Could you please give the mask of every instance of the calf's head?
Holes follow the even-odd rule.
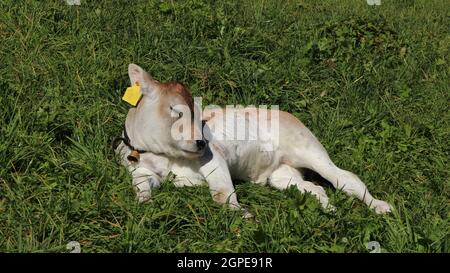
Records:
[[[142,148],[155,153],[162,153],[170,157],[196,158],[202,155],[206,146],[206,142],[203,138],[202,133],[202,125],[199,107],[195,105],[190,91],[184,84],[174,81],[162,83],[154,79],[143,69],[139,66],[134,64],[130,64],[128,69],[129,77],[132,84],[139,84],[142,97],[137,107],[133,109],[133,113],[127,117],[127,122],[132,128],[126,129],[132,131],[132,141],[139,144]]]

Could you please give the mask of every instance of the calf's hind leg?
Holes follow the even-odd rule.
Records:
[[[311,182],[304,180],[301,173],[296,169],[288,165],[284,164],[277,169],[273,172],[269,178],[269,184],[274,187],[281,190],[287,189],[288,187],[292,185],[296,186],[299,191],[303,193],[308,192],[317,198],[323,208],[330,210],[334,210],[333,206],[329,205],[329,201],[325,191],[321,186],[316,185]]]
[[[332,162],[323,146],[317,141],[314,146],[310,144],[308,148],[300,150],[294,150],[295,159],[293,156],[290,160],[294,166],[299,167],[312,169],[330,182],[337,189],[342,190],[349,195],[354,196],[361,200],[371,208],[375,210],[376,213],[386,213],[391,211],[391,207],[387,202],[376,199],[371,195],[363,182],[354,174],[348,171],[339,168]]]

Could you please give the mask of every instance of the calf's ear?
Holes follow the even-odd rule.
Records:
[[[157,81],[153,80],[153,79],[144,69],[139,66],[135,64],[129,64],[128,68],[128,72],[131,84],[132,85],[136,84],[140,86],[140,90],[143,96],[144,95],[153,95],[158,91],[157,86]]]

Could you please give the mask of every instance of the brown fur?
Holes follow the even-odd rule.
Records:
[[[192,95],[188,88],[182,83],[177,81],[170,81],[172,82],[162,83],[161,85],[161,89],[159,89],[163,92],[166,92],[167,95],[175,95],[180,96],[183,100],[188,106],[191,111],[192,114],[194,110],[194,107]]]

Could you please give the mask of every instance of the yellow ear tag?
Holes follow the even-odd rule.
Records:
[[[122,100],[123,100],[134,106],[136,106],[138,102],[141,97],[140,86],[139,88],[138,82],[130,87],[127,88],[122,98]]]

